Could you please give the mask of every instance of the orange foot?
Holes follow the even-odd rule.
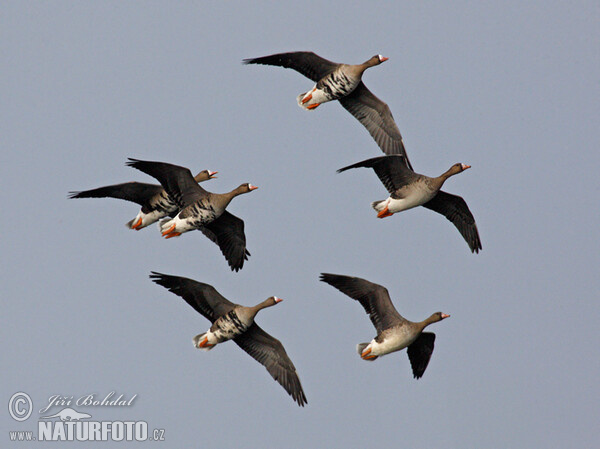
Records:
[[[302,99],[301,103],[304,104],[312,99],[312,93],[309,94]]]
[[[172,232],[168,234],[164,237],[167,239],[174,237],[180,236],[182,234],[179,232]]]
[[[311,110],[317,108],[320,104],[321,103],[317,103],[307,106],[307,109]]]
[[[136,223],[132,225],[132,229],[139,230],[138,228],[141,226],[142,222],[142,218],[140,217]]]
[[[378,211],[377,217],[379,218],[383,218],[394,215],[392,214],[394,213],[389,212],[389,210],[387,206],[384,209],[379,212]]]
[[[162,231],[162,236],[167,236],[165,235],[169,234],[174,231],[175,227],[175,225],[174,223],[171,227],[163,232]]]
[[[369,355],[371,352],[372,351],[371,348],[369,348],[361,354],[362,359],[367,360],[372,359],[378,357],[375,355]]]
[[[203,341],[199,343],[199,347],[203,347],[201,348],[207,347],[211,347],[215,345],[213,344],[209,344],[208,342],[208,338],[206,337]]]

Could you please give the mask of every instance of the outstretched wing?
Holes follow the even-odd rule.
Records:
[[[133,202],[142,206],[147,203],[149,199],[158,194],[164,189],[159,185],[134,182],[117,184],[84,191],[70,192],[69,198],[105,198],[109,197]]]
[[[462,197],[450,194],[440,190],[435,197],[422,206],[444,215],[447,219],[453,223],[468,244],[472,252],[477,253],[482,249],[482,246],[475,220],[465,201]]]
[[[289,52],[287,53],[280,53],[262,57],[245,59],[243,61],[244,64],[259,64],[277,66],[293,69],[310,79],[316,82],[328,74],[334,71],[339,64],[332,62],[321,57],[312,52]]]
[[[401,134],[396,124],[390,109],[387,104],[374,95],[361,81],[354,91],[347,96],[339,99],[342,106],[363,124],[383,152],[387,155],[398,155],[403,156],[407,167],[412,170],[403,142]]]
[[[240,219],[226,210],[222,215],[208,224],[199,228],[202,233],[212,241],[217,244],[232,270],[237,271],[243,268],[244,262],[250,254],[246,247],[246,239],[244,231],[244,222]]]
[[[304,406],[307,402],[307,400],[294,365],[289,357],[280,341],[276,339],[264,331],[254,322],[251,327],[245,332],[233,339],[240,347],[252,357],[264,366],[272,377],[282,386],[299,406]]]
[[[339,173],[349,169],[361,167],[373,168],[378,177],[390,194],[394,193],[399,189],[417,179],[419,175],[413,172],[408,166],[408,161],[404,156],[398,155],[393,155],[389,156],[382,156],[369,159],[342,168],[336,171]]]
[[[166,288],[173,293],[181,297],[192,307],[199,313],[212,322],[221,316],[233,309],[236,305],[219,294],[213,286],[187,278],[176,276],[168,275],[156,272],[152,272],[150,279],[154,282]]]
[[[422,377],[429,362],[434,348],[435,334],[428,332],[422,332],[420,336],[407,348],[407,352],[412,368],[414,378],[418,379]]]
[[[168,163],[152,161],[145,161],[129,158],[127,165],[137,169],[157,179],[161,184],[169,195],[177,204],[182,209],[209,194],[196,181],[188,168],[183,167]]]
[[[396,310],[385,287],[360,278],[326,273],[321,273],[320,280],[331,285],[350,297],[360,302],[371,320],[376,329],[378,334],[384,330],[406,321]]]

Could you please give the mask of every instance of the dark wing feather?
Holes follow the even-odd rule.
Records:
[[[331,285],[350,297],[360,302],[365,310],[379,334],[384,330],[406,321],[396,310],[385,287],[360,278],[326,273],[321,273],[320,280]]]
[[[129,182],[127,183],[117,184],[84,191],[70,192],[69,198],[104,198],[109,197],[133,202],[142,206],[146,204],[149,199],[163,191],[163,187],[159,185],[150,184],[135,182]]]
[[[199,228],[202,233],[212,241],[217,244],[232,270],[237,271],[243,268],[244,262],[250,254],[246,247],[246,239],[244,231],[244,222],[240,219],[227,211],[225,211],[222,215],[207,225]]]
[[[321,57],[312,52],[290,52],[277,54],[256,58],[243,59],[243,64],[259,64],[277,66],[293,69],[310,79],[316,82],[328,74],[334,71],[339,64],[332,62]]]
[[[364,125],[382,151],[387,155],[400,155],[404,157],[406,165],[412,170],[403,142],[401,134],[395,122],[390,109],[387,104],[375,96],[361,81],[355,90],[347,96],[339,99],[342,106]]]
[[[187,278],[152,272],[150,279],[154,282],[166,288],[173,293],[183,298],[189,305],[206,318],[213,322],[218,318],[233,309],[236,305],[225,298],[217,292],[215,288],[208,284],[203,283]]]
[[[299,406],[304,406],[307,402],[307,400],[294,365],[289,357],[280,341],[276,339],[264,331],[254,322],[247,331],[233,339],[238,345],[241,348],[265,367],[269,373],[288,393]]]
[[[428,332],[423,332],[407,349],[407,354],[409,358],[413,372],[414,378],[418,379],[422,377],[430,360],[434,348],[435,334]]]
[[[450,194],[440,190],[437,195],[423,206],[444,215],[447,219],[453,223],[468,244],[472,252],[477,253],[482,249],[482,247],[475,220],[465,201],[462,197]]]
[[[389,193],[393,194],[399,189],[416,180],[419,176],[410,169],[407,164],[407,160],[404,156],[398,155],[382,156],[369,159],[342,168],[336,171],[339,173],[349,169],[361,167],[373,168],[375,172]]]
[[[169,195],[178,205],[181,209],[195,202],[209,193],[198,185],[189,169],[187,168],[168,163],[152,161],[144,161],[130,158],[126,164],[156,178],[161,184]]]

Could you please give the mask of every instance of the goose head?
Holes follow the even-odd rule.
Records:
[[[199,172],[194,178],[196,182],[200,182],[216,178],[216,176],[215,175],[219,172],[207,170],[202,170],[204,171]]]
[[[468,169],[472,166],[461,163],[457,163],[448,168],[450,169],[441,176],[445,179],[462,172]]]
[[[249,183],[243,183],[245,184],[241,184],[237,189],[235,189],[236,194],[242,194],[250,192],[258,188],[258,187],[253,185]]]
[[[390,59],[379,54],[374,56],[364,63],[367,67],[370,67],[378,65]]]
[[[271,296],[264,301],[260,303],[253,307],[254,313],[257,313],[258,311],[268,307],[271,307],[277,304],[282,301],[282,299],[276,296]]]

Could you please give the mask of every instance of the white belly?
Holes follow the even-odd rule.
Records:
[[[390,196],[387,200],[387,205],[390,212],[395,213],[410,209],[424,204],[432,199],[437,192],[422,188],[418,188],[411,191],[409,195],[399,199],[395,199]]]
[[[368,346],[371,350],[371,354],[374,355],[381,356],[392,352],[399,351],[405,348],[414,342],[415,338],[409,338],[411,337],[403,332],[393,333],[387,336],[383,341],[379,343],[374,339],[370,342]]]
[[[423,201],[418,198],[414,197],[410,197],[399,199],[394,199],[390,197],[387,199],[388,203],[388,209],[391,213],[395,213],[410,209],[422,205],[427,201]]]
[[[333,96],[328,95],[325,91],[319,89],[315,89],[312,93],[312,98],[310,102],[309,101],[310,104],[319,103],[323,103],[331,101],[335,99],[335,97]]]

